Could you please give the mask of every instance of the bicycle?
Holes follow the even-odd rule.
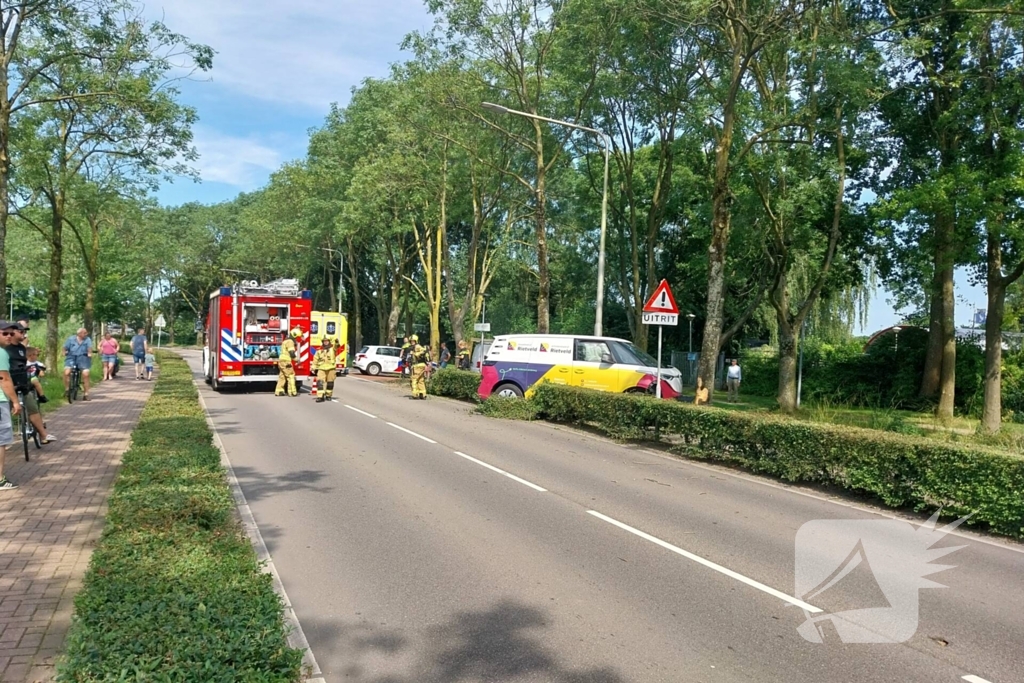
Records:
[[[74,402],[77,399],[81,381],[81,370],[77,363],[72,367],[70,375],[67,396],[69,404]]]
[[[42,444],[38,433],[32,424],[27,412],[24,400],[24,395],[20,390],[17,394],[20,410],[18,415],[19,425],[19,430],[23,444],[25,458],[26,462],[30,461],[29,439],[35,443],[37,449],[40,449]]]

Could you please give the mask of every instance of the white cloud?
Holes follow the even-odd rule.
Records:
[[[155,4],[147,6],[149,16],[162,18],[171,29],[212,47],[217,52],[211,77],[213,82],[238,93],[272,102],[323,111],[331,101],[347,101],[350,89],[366,77],[386,75],[388,63],[401,59],[398,44],[407,32],[428,28],[432,24],[421,0],[347,0],[341,1],[291,0],[284,2],[265,0],[166,0],[166,5]]]
[[[194,130],[194,143],[200,155],[200,159],[195,164],[199,171],[203,180],[222,183],[244,190],[254,189],[265,181],[268,173],[277,169],[283,161],[281,153],[276,149],[254,139],[232,136],[200,126]]]

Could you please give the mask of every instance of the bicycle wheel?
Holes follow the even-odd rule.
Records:
[[[80,371],[76,368],[72,371],[69,386],[69,393],[68,395],[69,403],[73,403],[77,399],[78,393],[78,387],[80,375]]]

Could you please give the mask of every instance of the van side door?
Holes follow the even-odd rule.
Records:
[[[608,343],[601,339],[575,338],[574,343],[573,368],[571,385],[595,390],[615,392],[619,391],[619,378],[620,372]]]

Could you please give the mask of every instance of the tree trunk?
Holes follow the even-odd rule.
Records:
[[[46,341],[46,360],[47,366],[54,369],[58,368],[58,350],[60,345],[59,334],[60,292],[63,270],[62,258],[63,254],[62,234],[63,222],[63,196],[59,193],[51,200],[51,245],[49,278],[47,290],[46,320],[47,324]]]
[[[990,233],[988,239],[988,270],[987,315],[985,327],[986,338],[983,411],[981,425],[983,431],[990,434],[996,434],[1001,428],[1002,411],[1001,394],[1002,329],[1006,293],[1001,270],[1001,245],[998,239]]]
[[[8,273],[6,253],[6,241],[9,212],[9,199],[10,165],[8,153],[9,149],[10,115],[10,103],[8,99],[8,84],[7,69],[0,67],[0,310],[7,310],[6,293],[8,278]]]
[[[349,278],[352,290],[352,300],[353,312],[352,319],[354,331],[355,350],[361,349],[363,344],[362,317],[362,308],[361,294],[358,281],[354,244],[351,236],[347,240],[347,255]],[[350,339],[345,341],[350,344]],[[377,329],[383,330],[382,326]],[[382,343],[386,343],[382,339]],[[350,338],[352,334],[350,331]]]
[[[795,328],[783,320],[783,315],[779,314],[779,365],[778,394],[777,398],[781,411],[787,414],[793,414],[797,408],[797,356],[798,352]]]
[[[536,203],[535,212],[535,227],[536,249],[538,264],[537,331],[541,334],[548,334],[550,330],[550,279],[548,250],[546,238],[546,172],[543,139],[543,129],[539,122],[534,122],[536,145],[537,179],[535,198]]]

